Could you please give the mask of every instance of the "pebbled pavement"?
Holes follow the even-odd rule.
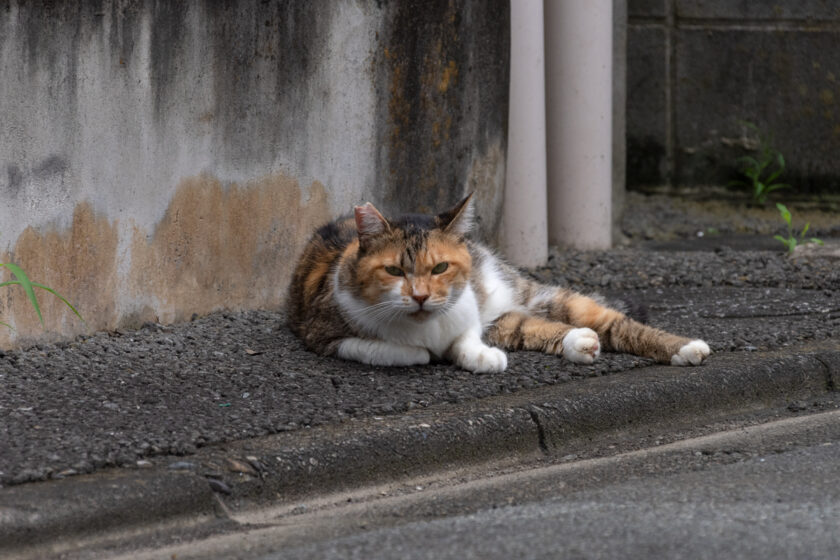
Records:
[[[780,403],[805,403],[840,386],[840,283],[834,261],[812,256],[798,262],[776,252],[676,252],[627,250],[602,253],[556,253],[548,267],[533,273],[539,277],[647,306],[649,324],[708,340],[715,353],[705,366],[691,369],[660,366],[634,356],[605,354],[592,366],[573,365],[555,357],[526,352],[511,354],[508,371],[495,375],[474,375],[445,364],[416,368],[378,368],[313,356],[283,326],[283,314],[271,312],[221,313],[176,326],[147,325],[135,332],[101,333],[66,344],[46,345],[0,354],[0,549],[30,544],[39,539],[203,515],[209,518],[238,503],[292,499],[315,489],[342,488],[387,477],[519,454],[567,454],[596,434],[642,424],[671,423],[700,414]],[[766,275],[738,267],[762,262]]]

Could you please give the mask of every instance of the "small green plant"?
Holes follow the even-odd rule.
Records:
[[[32,282],[24,271],[17,265],[13,263],[0,263],[0,268],[5,267],[12,273],[15,279],[0,283],[0,288],[7,286],[18,285],[23,288],[43,327],[44,322],[38,301],[35,293],[34,288],[42,289],[52,294],[58,298],[71,309],[78,318],[84,322],[84,320],[74,306],[62,296],[54,290],[42,284],[36,282]],[[4,322],[0,322],[0,324],[10,329],[14,329],[10,325]]]
[[[784,244],[787,248],[789,254],[793,252],[798,244],[801,244],[811,224],[807,222],[801,232],[797,235],[792,225],[792,215],[788,208],[783,204],[777,202],[776,206],[787,225],[787,232],[788,234],[786,238],[780,235],[775,235],[774,238]],[[823,241],[817,238],[811,237],[804,243],[815,243],[819,245],[823,245]]]
[[[771,139],[761,133],[755,124],[747,122],[741,123],[753,131],[759,140],[755,156],[744,156],[737,159],[741,174],[745,176],[746,180],[730,181],[731,186],[742,186],[751,190],[754,201],[761,204],[766,203],[768,194],[774,191],[791,187],[787,183],[775,182],[785,171],[785,161],[783,155],[771,145]]]

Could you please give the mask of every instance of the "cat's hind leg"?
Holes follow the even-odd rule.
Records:
[[[597,332],[604,347],[611,350],[652,358],[662,363],[677,365],[700,365],[711,352],[709,347],[704,341],[675,335],[638,322],[590,297],[566,290],[558,289],[554,299],[548,307],[548,317],[563,320],[580,327],[587,327]]]
[[[562,355],[571,362],[589,364],[600,354],[601,346],[598,334],[590,328],[577,328],[565,323],[530,315],[520,312],[508,312],[497,319],[487,332],[488,339],[492,344],[511,350],[530,350]]]
[[[416,346],[402,345],[380,340],[351,337],[339,341],[335,352],[337,356],[344,359],[372,365],[389,366],[403,366],[428,364],[430,360],[430,354],[427,349]]]

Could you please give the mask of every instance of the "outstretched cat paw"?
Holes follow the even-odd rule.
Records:
[[[698,365],[702,363],[704,359],[710,355],[711,351],[707,343],[702,340],[693,340],[680,348],[679,352],[671,357],[671,365],[683,366],[690,365]]]
[[[588,328],[574,328],[565,335],[562,342],[563,350],[563,356],[570,361],[574,363],[591,364],[600,353],[600,347],[599,338],[596,332]]]
[[[455,360],[458,365],[464,369],[476,373],[499,373],[505,370],[507,366],[507,357],[505,353],[497,348],[483,345],[480,347],[475,346],[463,348],[457,355]]]

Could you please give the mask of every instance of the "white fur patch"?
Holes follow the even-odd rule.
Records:
[[[544,313],[547,312],[549,304],[553,301],[556,296],[558,291],[556,287],[544,287],[535,291],[533,295],[527,303],[527,309]]]
[[[368,340],[357,338],[348,338],[341,341],[338,347],[337,354],[340,358],[373,365],[390,366],[404,366],[422,364],[428,364],[430,360],[430,354],[426,349],[414,346],[399,345],[388,342],[376,340]]]
[[[453,302],[423,321],[417,321],[408,314],[417,307],[402,308],[396,294],[390,294],[395,300],[381,305],[372,306],[354,297],[349,291],[341,289],[337,271],[334,277],[334,285],[336,300],[344,315],[364,334],[400,346],[411,346],[425,348],[437,356],[443,356],[457,338],[467,331],[481,328],[477,302],[471,287],[467,286],[462,293],[453,295]]]
[[[514,288],[509,283],[505,281],[502,272],[496,264],[496,257],[491,253],[487,252],[483,261],[480,275],[483,289],[486,295],[483,307],[480,311],[482,324],[486,326],[490,324],[503,314],[516,309]]]
[[[507,356],[502,350],[488,346],[480,339],[483,328],[504,313],[515,308],[513,287],[505,281],[501,270],[497,267],[495,258],[489,252],[482,269],[483,290],[487,295],[487,300],[481,311],[472,287],[468,284],[461,293],[451,293],[451,301],[435,309],[430,309],[432,315],[421,321],[412,318],[411,312],[416,311],[416,305],[409,301],[407,308],[399,289],[387,294],[379,304],[371,305],[357,298],[340,284],[338,270],[333,279],[336,300],[344,316],[363,334],[377,340],[350,338],[340,344],[338,354],[342,358],[380,365],[406,365],[429,362],[428,354],[449,358],[462,368],[479,373],[504,371],[507,366]],[[410,355],[402,357],[397,354],[407,349]],[[427,356],[417,355],[417,349],[426,352]],[[381,341],[382,346],[375,346]]]
[[[698,365],[702,363],[704,359],[710,355],[711,351],[707,343],[702,340],[693,340],[686,344],[679,350],[678,354],[673,355],[671,359],[671,364],[679,366]]]
[[[482,342],[479,334],[475,331],[470,331],[457,339],[453,344],[449,352],[451,359],[459,366],[466,370],[478,373],[498,373],[504,371],[507,366],[507,358],[505,353],[500,349],[488,346]]]
[[[588,328],[574,328],[567,333],[562,341],[564,357],[574,363],[591,364],[600,353],[600,345],[599,338],[596,332]]]

